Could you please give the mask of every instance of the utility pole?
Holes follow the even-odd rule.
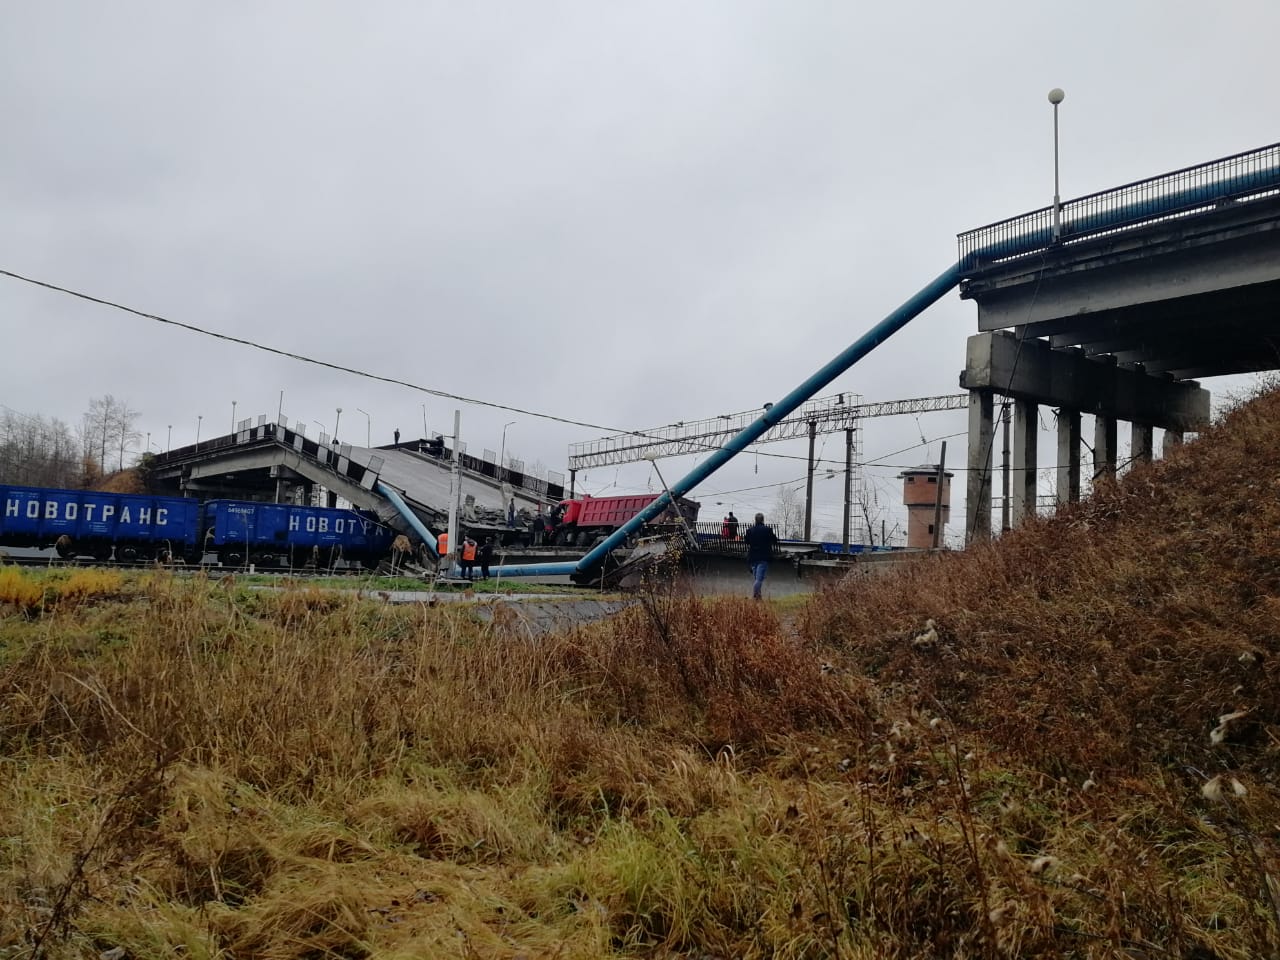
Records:
[[[941,446],[940,458],[937,470],[937,488],[935,496],[933,534],[932,549],[937,550],[941,543],[943,494],[945,481],[945,463],[947,442],[943,440]]]
[[[816,427],[816,421],[810,420],[808,424],[808,438],[809,442],[807,478],[806,483],[806,494],[803,537],[805,541],[811,540],[811,527],[813,500],[813,485]]]
[[[449,552],[442,558],[444,562],[444,574],[451,577],[453,572],[453,557],[458,554],[458,516],[460,512],[461,496],[460,430],[460,411],[455,409],[451,475],[451,490],[447,531]]]
[[[845,432],[846,438],[845,479],[843,527],[843,538],[842,542],[843,552],[847,555],[850,542],[851,513],[852,499],[852,470],[853,448],[853,428],[846,428]]]

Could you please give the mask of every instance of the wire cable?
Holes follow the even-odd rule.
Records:
[[[521,415],[613,434],[626,434],[652,440],[667,439],[641,432],[532,410],[507,404],[468,397],[404,380],[324,360],[213,330],[145,311],[111,300],[0,268],[0,275],[16,280],[200,335],[320,367],[466,404],[500,410]],[[779,459],[807,461],[808,457],[756,450],[756,454]],[[721,445],[689,440],[709,453],[725,448]],[[815,460],[815,464],[822,462],[839,462]]]

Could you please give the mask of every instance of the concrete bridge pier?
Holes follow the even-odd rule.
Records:
[[[1016,398],[1013,403],[1013,412],[1011,516],[1011,524],[1016,527],[1028,517],[1035,514],[1037,498],[1038,456],[1037,446],[1039,407],[1035,402]]]
[[[1117,467],[1118,428],[1116,417],[1098,413],[1095,418],[1093,457],[1094,463],[1093,480],[1098,480],[1106,477],[1115,478]]]
[[[1154,429],[1151,424],[1134,422],[1131,426],[1131,455],[1134,463],[1148,463],[1152,461],[1154,448]]]
[[[1038,405],[1057,406],[1057,501],[1062,504],[1079,500],[1081,489],[1082,410],[1094,414],[1094,479],[1116,475],[1117,465],[1118,420],[1132,422],[1135,459],[1150,456],[1154,426],[1161,426],[1174,443],[1182,430],[1199,428],[1209,421],[1209,393],[1193,381],[1173,381],[1115,361],[1090,357],[1081,350],[1053,348],[1049,341],[996,331],[975,335],[968,340],[966,367],[961,376],[961,386],[970,390],[966,519],[967,541],[991,537],[992,460],[995,394],[1014,399],[1013,478],[1014,526],[1034,514],[1036,499]]]
[[[974,505],[967,508],[966,541],[989,538],[991,534],[991,475],[994,440],[994,411],[993,392],[989,390],[972,390],[969,399],[969,424],[966,487],[966,503]]]
[[[1077,410],[1070,410],[1063,408],[1057,412],[1057,469],[1056,498],[1059,505],[1078,501],[1080,493],[1081,443],[1081,413]]]

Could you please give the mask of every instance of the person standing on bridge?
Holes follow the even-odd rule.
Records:
[[[772,529],[764,525],[764,514],[756,513],[754,525],[743,534],[743,541],[748,545],[747,560],[753,575],[753,599],[762,600],[762,587],[767,574],[769,563],[772,558],[775,545],[779,542]]]
[[[722,535],[723,539],[731,541],[736,541],[738,536],[739,524],[738,520],[731,510],[724,520],[722,528]]]

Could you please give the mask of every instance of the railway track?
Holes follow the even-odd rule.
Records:
[[[63,569],[137,570],[157,569],[177,574],[203,573],[213,577],[235,575],[247,575],[287,578],[344,578],[367,580],[387,580],[421,577],[426,572],[419,568],[393,573],[384,573],[363,568],[340,569],[290,568],[268,568],[229,567],[216,563],[190,564],[160,564],[144,561],[103,563],[89,559],[65,559],[54,557],[17,557],[0,555],[0,566],[9,565],[21,567]]]

